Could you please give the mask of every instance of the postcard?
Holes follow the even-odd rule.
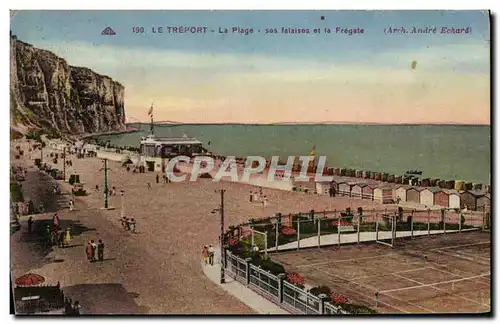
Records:
[[[319,315],[324,316],[474,314],[491,315],[491,73],[490,15],[489,11],[61,11],[11,10],[10,51],[10,204],[11,284],[16,315],[69,315],[156,314]]]

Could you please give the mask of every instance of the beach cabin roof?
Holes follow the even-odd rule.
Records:
[[[425,189],[426,188],[418,187],[411,187],[406,190],[410,191],[408,190],[414,190],[418,192],[419,192]]]
[[[441,188],[437,187],[429,187],[422,189],[424,190],[428,190],[432,192],[433,193],[441,192],[442,190]]]
[[[408,185],[396,185],[395,187],[396,191],[398,189],[402,189],[407,190],[411,188],[414,188]]]
[[[466,191],[466,192],[471,194],[477,197],[485,196],[485,192],[481,190],[473,189],[474,190],[470,190]]]
[[[368,186],[368,184],[364,183],[356,183],[355,186],[359,186],[359,187],[363,188]]]
[[[389,185],[383,185],[381,186],[376,188],[376,189],[385,190],[392,190],[393,188]]]
[[[459,195],[459,192],[453,189],[443,189],[442,191],[447,194],[450,195]]]

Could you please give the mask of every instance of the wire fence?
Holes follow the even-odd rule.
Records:
[[[252,219],[248,223],[232,229],[231,237],[238,236],[238,240],[246,239],[254,251],[263,251],[264,253],[276,251],[352,243],[386,241],[425,235],[432,235],[466,231],[477,229],[490,230],[490,213],[471,211],[465,212],[451,209],[435,210],[384,210],[359,211],[355,213],[349,210],[344,212],[336,211],[311,212],[276,216],[258,220]]]
[[[285,274],[275,275],[252,264],[250,258],[244,260],[226,250],[227,266],[226,270],[231,277],[240,282],[243,283],[253,290],[259,293],[269,300],[280,306],[299,314],[325,314],[329,315],[338,314],[348,314],[348,312],[344,311],[339,307],[332,304],[326,300],[326,296],[315,296],[304,289],[288,282],[285,279]]]

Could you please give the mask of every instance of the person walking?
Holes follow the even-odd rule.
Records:
[[[202,253],[202,261],[204,265],[206,265],[208,261],[208,248],[206,244],[203,248]]]
[[[101,261],[105,260],[104,259],[104,244],[100,238],[97,245],[98,260]]]
[[[156,182],[158,185],[159,181],[159,176],[157,173],[156,178]]]
[[[86,250],[87,260],[90,261],[92,260],[92,246],[91,241],[89,241],[86,247]]]
[[[33,223],[34,223],[31,215],[28,220],[28,234],[31,234],[32,232]]]
[[[250,191],[249,202],[252,203],[253,201],[253,199],[254,195],[252,191]]]
[[[58,236],[58,245],[61,249],[62,248],[64,247],[65,235],[65,231],[63,230],[64,231],[59,231],[58,234],[59,238]]]
[[[212,267],[214,264],[214,262],[215,250],[211,243],[208,249],[208,253],[209,263]]]
[[[96,254],[97,246],[94,241],[95,240],[91,240],[91,259],[92,261],[96,261]]]
[[[132,233],[136,233],[136,222],[135,218],[131,218],[130,223],[130,230]]]
[[[71,233],[70,227],[69,227],[65,230],[64,235],[64,247],[68,247],[70,245],[72,236]]]
[[[75,302],[73,306],[73,315],[80,315],[80,306],[78,301],[75,301]]]

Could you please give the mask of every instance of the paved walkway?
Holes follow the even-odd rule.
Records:
[[[339,244],[339,238],[338,234],[329,234],[320,236],[320,246],[326,246]],[[318,237],[316,236],[311,237],[300,240],[300,248],[318,247]],[[340,239],[340,244],[356,243],[358,240],[357,232],[350,234],[341,234]],[[376,237],[376,232],[360,232],[360,242],[366,242],[375,241]],[[298,242],[294,241],[283,245],[278,246],[278,250],[281,251],[289,250],[298,248]],[[379,240],[391,239],[391,231],[379,231]],[[406,237],[411,237],[411,231],[397,231],[397,238]],[[428,230],[417,230],[413,232],[413,236],[425,236],[429,234]],[[443,234],[444,230],[431,230],[430,234]],[[459,232],[458,230],[446,230],[446,233],[454,233]],[[474,228],[472,229],[463,229],[462,231],[478,230]],[[271,252],[275,251],[275,247],[267,249]]]
[[[213,266],[201,264],[202,269],[206,277],[223,289],[235,297],[260,314],[290,314],[272,302],[263,297],[241,283],[235,280],[228,275],[226,271],[225,278],[226,283],[222,284],[220,282],[220,246],[215,246],[216,251],[215,258],[215,263]]]

